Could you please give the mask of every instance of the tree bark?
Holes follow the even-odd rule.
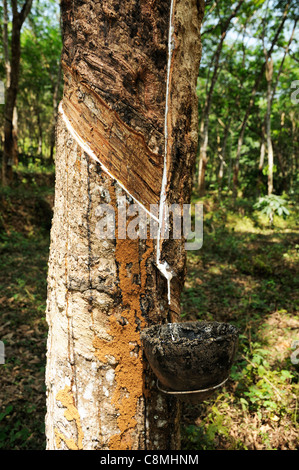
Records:
[[[126,225],[119,210],[125,206],[129,210],[135,200],[139,209],[153,221],[152,204],[157,204],[161,213],[161,195],[168,203],[189,203],[197,144],[197,109],[196,84],[200,59],[200,27],[203,15],[204,1],[189,0],[163,1],[129,0],[125,2],[109,0],[100,3],[62,0],[64,91],[57,124],[55,208],[51,236],[48,283],[47,319],[49,327],[46,382],[47,386],[47,406],[46,429],[48,449],[179,449],[179,404],[157,389],[155,379],[143,355],[140,343],[140,332],[147,325],[179,320],[180,312],[180,295],[184,282],[186,259],[183,239],[155,240],[149,236],[128,238],[125,232],[135,217],[129,215]],[[103,207],[115,217],[115,232],[108,238],[101,235]],[[163,262],[168,263],[174,275],[170,285],[170,305],[168,298],[168,281],[160,270]]]

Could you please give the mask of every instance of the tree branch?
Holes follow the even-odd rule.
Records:
[[[14,18],[15,17],[19,16],[18,15],[17,0],[11,0],[12,10]]]
[[[23,24],[27,17],[30,11],[32,4],[33,0],[26,0],[24,4],[23,5],[21,12],[19,14],[20,19],[21,23],[22,24]]]

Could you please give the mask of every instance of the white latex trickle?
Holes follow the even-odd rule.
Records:
[[[157,240],[156,262],[158,268],[167,280],[168,294],[168,303],[171,304],[171,294],[170,285],[173,275],[167,262],[161,262],[161,232],[164,230],[166,221],[166,197],[167,175],[168,142],[168,122],[169,104],[170,82],[170,76],[172,56],[173,46],[173,34],[174,30],[173,25],[173,20],[174,0],[171,0],[169,24],[168,43],[168,56],[167,69],[166,92],[165,112],[164,123],[164,137],[165,141],[164,154],[164,164],[160,197],[159,212],[159,220]]]

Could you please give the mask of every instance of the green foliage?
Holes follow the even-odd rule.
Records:
[[[195,450],[216,450],[220,447],[231,450],[248,450],[245,440],[238,437],[233,437],[231,432],[238,413],[243,417],[254,416],[261,423],[269,421],[273,425],[284,419],[289,419],[289,426],[296,425],[296,409],[292,411],[291,405],[296,387],[294,383],[295,373],[289,369],[275,368],[266,359],[271,357],[271,351],[262,348],[259,343],[252,343],[249,350],[244,345],[245,336],[241,337],[241,349],[243,353],[240,360],[232,367],[231,379],[236,385],[233,392],[223,391],[215,398],[202,405],[203,411],[200,423],[186,426],[183,430],[184,449]],[[266,432],[257,429],[262,448],[273,449],[270,438]],[[271,429],[269,425],[265,429]]]
[[[236,392],[236,398],[240,399],[243,410],[248,410],[252,413],[257,411],[261,416],[271,412],[276,413],[280,416],[288,412],[288,404],[289,384],[295,376],[290,370],[272,367],[266,357],[271,357],[271,351],[262,348],[259,343],[251,343],[249,349],[244,347],[242,358],[244,358],[232,372],[232,379],[239,383]]]
[[[60,57],[62,48],[62,41],[60,27],[60,15],[59,4],[54,0],[34,2],[29,16],[25,22],[21,32],[21,54],[19,88],[17,99],[18,123],[18,145],[20,162],[26,165],[29,156],[49,157],[51,144],[54,113],[54,105],[53,98],[57,84],[59,84],[58,100],[60,99],[62,92],[62,79],[59,85]],[[10,42],[12,16],[12,12],[9,8],[9,22],[8,29]],[[0,65],[0,79],[4,78],[4,68]],[[3,106],[0,106],[1,118],[3,122]]]
[[[3,448],[4,450],[7,445],[7,441],[12,449],[17,442],[21,449],[25,446],[27,441],[30,436],[30,432],[26,426],[24,426],[20,420],[15,421],[12,426],[11,420],[9,420],[11,412],[13,411],[13,405],[7,406],[3,413],[0,414],[0,449]]]
[[[287,207],[286,199],[277,195],[272,194],[259,198],[258,202],[255,203],[253,207],[259,211],[263,214],[267,215],[271,223],[273,222],[273,218],[275,214],[281,217],[285,218],[290,215],[290,211]]]
[[[235,18],[230,23],[220,55],[215,87],[211,99],[211,109],[209,118],[208,162],[206,172],[206,189],[227,192],[233,189],[233,170],[235,165],[238,141],[242,122],[252,96],[253,87],[265,64],[265,49],[269,49],[277,31],[287,2],[272,1],[247,1],[243,3]],[[292,90],[291,85],[298,77],[298,44],[296,37],[298,26],[287,54],[282,64],[282,59],[299,10],[292,3],[287,13],[287,19],[278,38],[272,57],[273,61],[273,69],[272,90],[274,94],[271,110],[271,136],[274,153],[274,187],[276,195],[286,192],[298,192],[298,172],[296,168],[296,148],[298,144],[298,106],[291,99]],[[267,177],[268,171],[266,151],[262,168],[260,168],[260,152],[263,134],[265,138],[265,120],[267,109],[267,83],[264,72],[254,97],[245,132],[239,164],[238,187],[245,196],[257,197],[267,194]],[[220,32],[232,11],[231,5],[225,0],[221,0],[217,5],[213,2],[207,6],[202,35],[203,53],[198,80],[199,114],[202,119],[204,108],[211,83],[215,64],[215,55],[220,39]],[[220,156],[225,160],[223,177],[219,181]],[[228,127],[228,137],[225,139],[226,127]]]
[[[184,430],[184,435],[183,437],[186,442],[186,446],[184,450],[217,450],[217,437],[221,435],[227,437],[229,436],[229,429],[224,423],[225,418],[221,415],[216,407],[212,407],[211,411],[208,418],[204,424],[200,426],[190,425]]]

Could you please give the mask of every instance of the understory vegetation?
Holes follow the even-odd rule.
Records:
[[[189,252],[188,267],[188,276],[183,297],[184,315],[185,319],[224,321],[236,325],[240,331],[238,354],[229,379],[224,388],[208,401],[197,406],[184,404],[183,446],[187,449],[219,450],[298,449],[298,366],[296,356],[298,345],[299,318],[298,313],[298,262],[299,242],[295,205],[289,205],[289,217],[275,216],[271,227],[267,215],[254,209],[253,201],[238,198],[233,205],[229,198],[218,199],[216,194],[205,197],[204,240],[202,249],[197,252]]]
[[[204,197],[204,242],[201,250],[188,252],[188,273],[183,300],[183,320],[213,320],[230,322],[240,329],[240,338],[238,352],[229,380],[224,388],[207,401],[197,405],[185,403],[182,407],[182,448],[187,450],[232,449],[296,449],[298,432],[298,367],[296,363],[296,352],[292,347],[298,339],[299,318],[298,313],[298,257],[299,241],[295,206],[290,204],[288,219],[275,215],[271,228],[267,216],[253,208],[254,202],[238,198],[233,205],[229,196],[219,199],[216,193]],[[46,412],[45,373],[47,328],[45,317],[47,264],[53,200],[53,174],[19,173],[18,184],[12,188],[1,188],[0,254],[2,262],[0,277],[0,302],[2,314],[0,329],[0,336],[5,345],[6,362],[1,366],[0,425],[0,449],[45,449],[44,421]]]

